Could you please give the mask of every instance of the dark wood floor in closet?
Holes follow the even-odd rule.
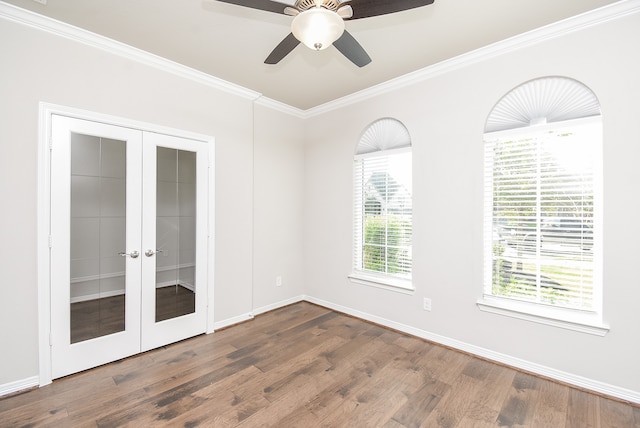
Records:
[[[110,297],[72,303],[70,319],[71,329],[71,344],[125,330],[125,295],[119,295]],[[156,322],[180,316],[194,312],[195,308],[195,293],[181,286],[170,286],[156,289]]]
[[[473,427],[640,427],[640,408],[579,390],[495,364],[317,306],[303,302],[259,316],[254,320],[212,334],[191,339],[55,381],[49,386],[0,400],[0,426],[103,427],[198,427]]]

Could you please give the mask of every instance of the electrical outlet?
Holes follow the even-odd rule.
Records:
[[[430,298],[426,298],[426,296],[423,300],[423,309],[426,311],[431,311],[432,309],[432,302]]]
[[[276,286],[278,287],[282,286],[282,276],[277,276],[276,279]]]

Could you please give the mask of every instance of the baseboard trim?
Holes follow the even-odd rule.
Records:
[[[75,303],[93,300],[111,297],[125,294],[125,289],[119,290],[106,291],[98,293],[87,295],[72,297],[70,299],[70,303]]]
[[[305,296],[304,300],[312,303],[396,330],[448,347],[508,366],[573,386],[600,394],[640,405],[640,392],[631,390],[555,369],[525,360],[497,352],[443,336],[380,317],[348,307],[336,304],[310,296]]]
[[[190,291],[195,292],[195,285],[179,280],[177,281],[169,281],[158,283],[156,285],[156,289],[175,286],[177,285],[182,287]]]
[[[70,299],[70,303],[75,303],[93,300],[110,297],[126,294],[124,288],[119,290],[108,291],[87,295],[73,297]],[[177,285],[178,285],[193,292],[195,291],[195,285],[182,281],[178,281]],[[161,288],[168,287],[176,285],[176,281],[167,281],[169,282],[160,283],[156,284],[156,288]]]
[[[39,376],[34,376],[28,378],[0,385],[0,397],[38,387],[39,385]]]
[[[274,310],[293,304],[304,301],[306,296],[302,295],[294,297],[277,302],[272,304],[266,305],[262,307],[254,309],[254,315],[258,315]]]
[[[252,312],[244,314],[214,323],[214,330],[226,328],[252,319],[257,315],[286,306],[300,302],[305,301],[405,333],[485,359],[567,384],[575,387],[636,404],[640,404],[640,392],[631,390],[562,371],[473,345],[393,321],[351,308],[306,295],[300,295],[295,297],[257,308]],[[0,385],[0,397],[39,386],[39,376],[34,376],[29,378]]]
[[[218,330],[225,328],[250,320],[254,318],[254,314],[251,312],[243,314],[237,316],[213,323],[213,329],[212,333]]]

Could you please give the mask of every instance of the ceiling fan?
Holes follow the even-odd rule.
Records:
[[[255,9],[293,16],[290,34],[281,41],[265,60],[265,64],[276,64],[292,51],[301,42],[311,49],[322,50],[333,44],[342,54],[357,66],[362,67],[371,62],[371,58],[351,34],[345,30],[345,20],[359,19],[388,14],[432,4],[435,0],[296,0],[294,6],[271,0],[217,0],[219,1]]]

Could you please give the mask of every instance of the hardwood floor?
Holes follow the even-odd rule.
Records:
[[[125,295],[118,295],[104,298],[71,303],[70,308],[70,333],[71,343],[75,343],[122,331],[125,329]]]
[[[195,312],[195,293],[192,291],[179,285],[156,288],[156,322],[184,315]]]
[[[640,408],[591,394],[485,361],[394,331],[303,302],[259,316],[254,320],[205,336],[201,336],[61,379],[46,387],[0,400],[0,426],[103,427],[198,427],[481,427],[640,427]]]
[[[118,295],[104,298],[72,303],[70,310],[70,328],[71,344],[125,330],[125,295]],[[179,285],[156,288],[156,322],[157,322],[195,312],[195,293]]]

